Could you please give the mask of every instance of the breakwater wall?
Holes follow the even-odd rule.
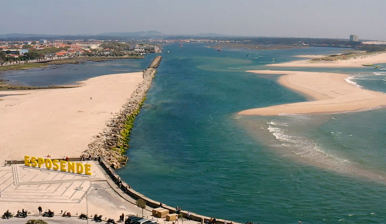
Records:
[[[102,158],[98,157],[99,158],[81,158],[83,157],[77,158],[73,157],[71,158],[67,158],[68,161],[77,161],[81,162],[84,161],[86,162],[91,160],[98,161],[100,168],[104,171],[106,178],[110,179],[113,183],[109,183],[112,188],[111,184],[115,184],[116,186],[122,192],[119,194],[125,194],[131,198],[135,200],[141,199],[146,202],[147,209],[153,210],[152,209],[161,207],[168,210],[170,215],[178,212],[176,208],[151,199],[140,193],[134,190],[131,186],[121,179],[119,175],[115,171],[115,169],[111,167],[111,165]],[[210,217],[201,215],[191,212],[184,210],[180,210],[180,214],[186,219],[191,220],[202,223],[213,223],[213,219]],[[11,165],[24,164],[24,160],[6,160],[4,165]],[[238,223],[227,220],[221,219],[216,219],[215,222],[217,224],[236,224]],[[52,159],[56,159],[60,160],[65,158],[50,158]]]
[[[168,210],[170,214],[177,213],[177,209],[173,207],[151,199],[140,193],[131,188],[131,186],[121,179],[119,175],[115,171],[115,170],[108,165],[103,159],[98,159],[99,163],[106,173],[123,192],[132,198],[136,200],[141,199],[145,201],[147,206],[153,209],[161,207]],[[180,210],[180,213],[184,218],[202,223],[207,223],[214,222],[212,218],[184,210]],[[229,224],[236,223],[231,221],[222,219],[216,219],[215,222],[217,224]]]
[[[138,114],[144,100],[147,92],[151,85],[153,79],[161,62],[162,58],[161,56],[157,56],[152,62],[147,69],[143,70],[143,80],[137,87],[130,97],[127,103],[122,107],[121,111],[117,114],[108,122],[104,131],[95,136],[93,141],[89,144],[87,149],[82,153],[82,157],[87,158],[96,158],[100,157],[104,159],[105,162],[116,169],[124,166],[128,159],[124,152],[128,147],[127,139],[130,134],[132,126],[129,122],[133,122],[134,118]]]

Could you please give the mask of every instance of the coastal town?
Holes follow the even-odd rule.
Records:
[[[109,40],[51,40],[42,39],[38,40],[30,40],[18,41],[14,40],[8,41],[0,41],[0,66],[2,66],[38,62],[45,62],[73,58],[89,57],[120,58],[137,58],[143,57],[145,54],[154,53],[161,53],[161,48],[159,45],[139,42],[133,42]]]

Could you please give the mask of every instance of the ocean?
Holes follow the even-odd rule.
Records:
[[[385,223],[386,173],[386,114],[384,109],[365,112],[317,116],[243,117],[235,114],[243,109],[293,102],[306,101],[305,97],[276,84],[277,76],[261,76],[244,72],[249,69],[266,69],[265,64],[294,60],[294,55],[305,54],[327,54],[343,51],[335,48],[316,48],[273,50],[224,49],[220,52],[202,45],[170,45],[164,49],[163,60],[143,108],[135,123],[128,154],[130,160],[127,166],[119,171],[120,175],[137,190],[158,201],[209,216],[224,218],[240,222],[252,221],[256,223],[348,223]],[[311,69],[302,70],[315,71],[327,71],[353,74],[351,81],[366,88],[381,91],[386,91],[385,77],[386,73],[379,68]]]
[[[219,51],[202,44],[166,45],[162,53],[163,59],[143,107],[135,122],[128,152],[129,161],[126,167],[118,171],[122,178],[135,189],[149,197],[169,205],[205,215],[242,222],[251,221],[255,223],[353,223],[386,223],[386,121],[386,109],[344,114],[260,117],[256,116],[240,116],[236,113],[246,109],[286,103],[305,101],[305,97],[279,85],[276,81],[278,76],[262,76],[245,72],[250,69],[267,69],[266,64],[297,60],[294,56],[302,54],[330,54],[343,51],[338,48],[314,48],[271,50],[226,49]],[[143,70],[150,63],[152,56],[142,60],[123,60],[100,62],[90,62],[74,65],[61,65],[49,68],[1,73],[0,78],[9,80],[13,83],[33,85],[54,85],[69,84],[99,75]],[[328,68],[324,69],[308,68],[300,69],[306,71],[326,71],[352,74],[349,81],[363,88],[386,92],[386,64],[379,67],[349,68]],[[285,70],[298,70],[294,68],[279,68]]]

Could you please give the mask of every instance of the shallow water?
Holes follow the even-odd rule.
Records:
[[[153,55],[149,55],[142,59],[124,59],[96,62],[85,62],[78,64],[73,64],[53,65],[43,68],[39,68],[24,70],[19,70],[3,72],[0,73],[0,80],[7,80],[13,84],[35,86],[41,86],[60,85],[73,84],[80,81],[102,75],[120,73],[136,72],[141,71],[147,67],[155,56]]]
[[[181,48],[172,44],[165,50],[163,61],[141,112],[135,124],[128,153],[130,160],[127,166],[119,171],[120,175],[136,189],[154,199],[195,212],[242,222],[253,221],[260,223],[296,223],[301,220],[305,223],[386,223],[386,212],[384,208],[386,193],[385,177],[386,145],[385,110],[326,116],[259,117],[237,117],[237,112],[245,109],[292,102],[305,101],[304,97],[276,84],[276,76],[261,76],[244,72],[249,69],[265,69],[264,64],[298,59],[290,56],[301,54],[325,54],[338,52],[342,49],[320,48],[258,51],[226,49],[220,52],[200,45],[186,45]],[[383,70],[372,68],[348,69],[303,69],[311,71],[328,71],[352,74],[356,77],[351,80],[366,88],[385,91],[386,87],[382,76],[374,74]]]

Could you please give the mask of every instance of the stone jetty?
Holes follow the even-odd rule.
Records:
[[[95,136],[94,140],[89,144],[87,149],[83,152],[82,156],[83,158],[98,157],[102,158],[111,166],[116,169],[123,167],[126,163],[128,159],[126,155],[122,154],[119,144],[123,141],[122,131],[124,130],[126,120],[131,116],[136,114],[139,110],[145,97],[147,92],[151,85],[153,79],[161,62],[162,58],[161,56],[157,56],[153,61],[148,68],[143,71],[143,80],[132,94],[127,103],[122,107],[121,111],[117,114],[108,122],[104,131]]]

